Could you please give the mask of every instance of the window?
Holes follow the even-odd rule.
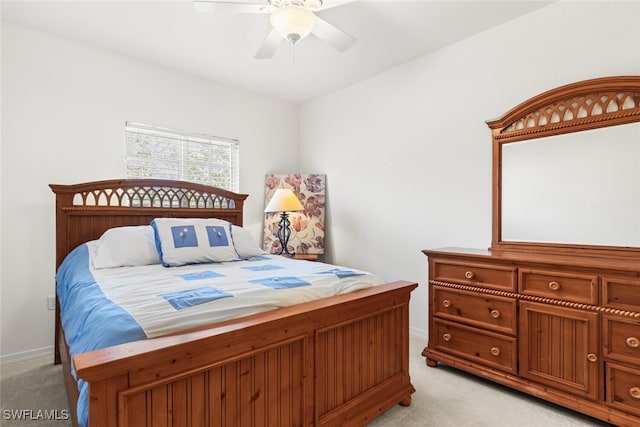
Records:
[[[157,178],[189,181],[224,188],[235,192],[239,192],[239,146],[238,141],[230,139],[184,132],[127,122],[125,127],[126,137],[126,154],[125,165],[127,178]]]

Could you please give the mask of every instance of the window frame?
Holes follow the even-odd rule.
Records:
[[[235,139],[196,133],[131,122],[125,122],[124,142],[125,156],[124,166],[126,178],[153,178],[182,180],[221,188],[238,193],[239,189],[239,142]],[[142,141],[150,144],[146,161],[142,149],[134,153],[131,146],[130,138],[137,136],[143,137],[148,135],[148,141]],[[174,150],[166,157],[162,157],[162,143],[166,148]],[[217,169],[223,178],[217,181],[213,175]],[[228,156],[223,162],[216,162],[216,158]],[[135,173],[136,163],[138,163],[139,173]],[[202,179],[202,175],[209,178]]]

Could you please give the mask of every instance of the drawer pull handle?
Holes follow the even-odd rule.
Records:
[[[628,347],[634,348],[638,348],[640,345],[640,340],[636,337],[629,337],[626,339],[626,343]]]
[[[597,356],[593,353],[589,353],[587,356],[588,361],[592,362],[596,362],[598,360]]]
[[[474,277],[474,273],[471,271],[466,271],[465,274],[464,274],[467,279],[472,279]]]
[[[495,319],[499,318],[501,314],[499,310],[494,309],[490,311],[490,316]]]
[[[640,399],[640,387],[631,387],[633,388],[629,389],[629,393],[633,399]]]
[[[553,281],[549,283],[548,286],[550,290],[557,291],[560,289],[560,284],[557,282]]]
[[[443,337],[443,340],[448,342],[449,341],[452,339],[452,335],[448,333],[444,333],[442,337]]]
[[[492,347],[490,351],[493,356],[499,356],[501,352],[499,348],[497,347]]]
[[[445,308],[449,308],[451,305],[451,301],[449,300],[444,300],[443,299],[442,304]]]

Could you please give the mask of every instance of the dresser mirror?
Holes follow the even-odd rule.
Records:
[[[596,256],[640,257],[640,76],[622,76],[589,80],[568,85],[543,93],[519,105],[498,119],[487,122],[493,133],[493,219],[492,250],[500,250],[569,253],[576,250]]]
[[[553,242],[575,244],[640,247],[640,123],[635,123],[502,145],[502,240],[509,241]]]

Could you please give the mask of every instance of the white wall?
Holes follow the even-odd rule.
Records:
[[[559,2],[434,53],[419,58],[340,91],[302,106],[300,116],[302,169],[328,174],[328,260],[377,272],[387,280],[404,279],[421,283],[411,300],[411,328],[416,333],[427,335],[427,260],[420,250],[446,246],[489,247],[491,239],[491,134],[484,122],[500,115],[535,94],[575,81],[610,75],[640,74],[640,3],[634,2]]]
[[[48,187],[49,183],[65,184],[122,177],[124,173],[124,122],[131,121],[239,139],[241,161],[240,192],[251,194],[246,203],[245,224],[258,239],[261,235],[264,182],[265,173],[297,171],[298,108],[294,105],[220,86],[168,70],[8,23],[2,22],[2,191],[1,352],[4,361],[50,351],[53,342],[54,314],[46,309],[46,297],[54,294],[55,250],[54,195]],[[282,152],[294,153],[285,159]]]
[[[52,346],[53,314],[46,310],[45,297],[54,293],[54,198],[46,184],[113,178],[122,174],[123,146],[122,125],[128,120],[237,138],[241,144],[241,191],[250,194],[245,222],[259,236],[264,173],[296,170],[328,174],[327,260],[377,272],[387,280],[406,279],[421,283],[412,298],[411,325],[414,332],[426,334],[427,317],[426,262],[421,249],[448,246],[488,247],[491,234],[491,138],[484,121],[498,116],[530,96],[566,83],[605,75],[640,74],[640,3],[592,2],[560,2],[437,52],[422,57],[316,101],[297,107],[218,86],[72,42],[2,23],[2,192],[1,355],[19,356]],[[274,155],[282,151],[300,150],[301,162]]]

